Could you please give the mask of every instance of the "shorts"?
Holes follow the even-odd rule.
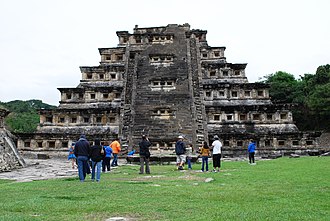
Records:
[[[213,157],[213,167],[219,167],[220,169],[220,166],[221,154],[214,154]]]
[[[176,155],[176,163],[178,163],[178,164],[182,162],[185,163],[186,161],[186,155],[182,154],[183,155]]]
[[[72,159],[76,159],[76,156],[73,154],[69,154],[68,159],[68,160]]]

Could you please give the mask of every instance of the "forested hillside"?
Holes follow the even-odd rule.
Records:
[[[280,71],[270,75],[263,77],[263,82],[270,84],[270,91],[269,91],[271,98],[274,103],[295,103],[296,107],[293,111],[293,116],[297,126],[301,130],[330,130],[330,65],[328,64],[318,67],[315,74],[306,74],[298,79],[296,79],[292,74]]]
[[[5,123],[8,128],[13,132],[27,132],[25,133],[33,132],[35,131],[39,122],[38,108],[39,109],[51,109],[56,107],[48,104],[46,104],[39,100],[30,100],[26,101],[14,100],[16,101],[4,102],[0,102],[0,106],[10,111],[11,112],[9,116],[5,119]]]

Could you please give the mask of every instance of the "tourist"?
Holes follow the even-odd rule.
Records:
[[[255,156],[254,158],[255,154],[256,144],[254,141],[255,140],[250,140],[250,142],[248,146],[249,162],[250,165],[256,165],[255,160]]]
[[[105,157],[103,160],[102,165],[102,172],[108,171],[112,170],[110,168],[110,164],[112,152],[113,152],[111,147],[110,147],[108,142],[107,141],[104,143]]]
[[[69,151],[68,160],[70,160],[72,164],[72,169],[74,169],[76,164],[76,157],[74,153],[74,150],[75,144],[76,143],[72,142],[71,147],[70,146]]]
[[[99,182],[100,180],[101,174],[102,162],[105,156],[105,152],[104,149],[101,144],[100,139],[95,139],[94,144],[91,148],[91,152],[90,156],[92,161],[92,169],[91,180],[94,181],[95,181],[95,169],[96,171],[96,181]]]
[[[184,169],[183,166],[186,160],[186,154],[185,156],[186,151],[186,147],[184,142],[183,141],[184,137],[180,135],[178,138],[178,140],[175,145],[176,160],[177,166],[178,166],[178,170],[182,170]]]
[[[113,155],[114,158],[111,164],[112,167],[117,166],[118,166],[118,155],[121,150],[121,147],[119,142],[119,138],[115,138],[113,142],[110,145],[111,149],[112,147]]]
[[[190,170],[192,170],[192,163],[191,165],[193,151],[193,147],[191,143],[190,143],[186,149],[187,157],[187,162],[189,171]]]
[[[202,147],[200,151],[200,153],[202,157],[202,166],[201,171],[204,172],[204,165],[205,167],[205,171],[208,172],[208,159],[210,154],[210,150],[208,145],[206,141],[204,141]]]
[[[213,161],[213,172],[220,172],[220,166],[221,154],[221,150],[222,144],[219,140],[219,138],[216,134],[214,137],[214,142],[212,144],[211,148],[213,149],[212,153]]]
[[[150,148],[151,144],[146,135],[142,135],[142,139],[140,143],[139,142],[139,147],[140,165],[140,173],[138,174],[143,174],[144,172],[144,165],[145,167],[145,172],[148,174],[150,174],[149,161],[150,157],[150,153],[149,146]]]
[[[89,170],[89,166],[88,162],[91,149],[90,146],[89,142],[87,140],[85,135],[83,133],[80,137],[80,138],[75,144],[74,153],[77,158],[79,178],[81,182],[84,182],[86,175],[87,174]]]

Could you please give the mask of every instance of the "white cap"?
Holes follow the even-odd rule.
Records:
[[[183,139],[183,136],[179,135],[181,136],[178,136],[179,139]]]

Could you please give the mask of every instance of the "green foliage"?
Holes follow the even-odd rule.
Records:
[[[317,86],[316,86],[314,91],[310,93],[309,97],[308,95],[307,103],[310,109],[318,111],[330,111],[330,83],[329,83],[321,85]]]
[[[39,115],[35,112],[29,112],[31,113],[26,112],[24,113],[15,113],[11,114],[7,117],[5,121],[11,131],[16,132],[26,133],[30,133],[35,131],[39,122]]]
[[[292,103],[294,98],[293,95],[297,86],[297,81],[296,81],[294,76],[291,74],[284,72],[280,71],[273,74],[269,75],[265,77],[264,83],[268,83],[272,85],[269,91],[273,101],[277,103]]]
[[[193,164],[193,171],[176,171],[174,165],[161,166],[157,165],[151,166],[151,176],[138,175],[139,166],[121,166],[109,173],[102,173],[100,183],[91,182],[89,174],[85,183],[80,183],[78,178],[53,179],[49,180],[17,183],[0,182],[0,220],[105,220],[111,217],[129,217],[135,220],[328,220],[330,216],[329,206],[330,202],[330,193],[329,189],[330,177],[330,157],[303,157],[298,159],[284,158],[274,160],[258,161],[256,166],[247,165],[247,161],[223,162],[221,173],[202,173],[197,171],[202,164]],[[208,178],[213,178],[212,182],[204,182]]]
[[[328,63],[327,65],[319,66],[315,74],[306,74],[300,77],[297,81],[292,74],[280,71],[263,77],[263,83],[270,83],[270,89],[269,91],[272,101],[276,103],[297,103],[297,108],[292,112],[298,127],[303,130],[330,130],[330,126],[329,122],[330,116],[330,66]]]
[[[11,112],[11,113],[5,120],[6,125],[8,126],[11,131],[16,132],[26,133],[30,133],[35,131],[39,122],[39,116],[37,111],[42,108],[47,109],[51,109],[56,107],[48,104],[46,104],[39,100],[30,100],[26,101],[14,100],[16,101],[12,101],[5,103],[0,102],[1,107],[2,106]]]

